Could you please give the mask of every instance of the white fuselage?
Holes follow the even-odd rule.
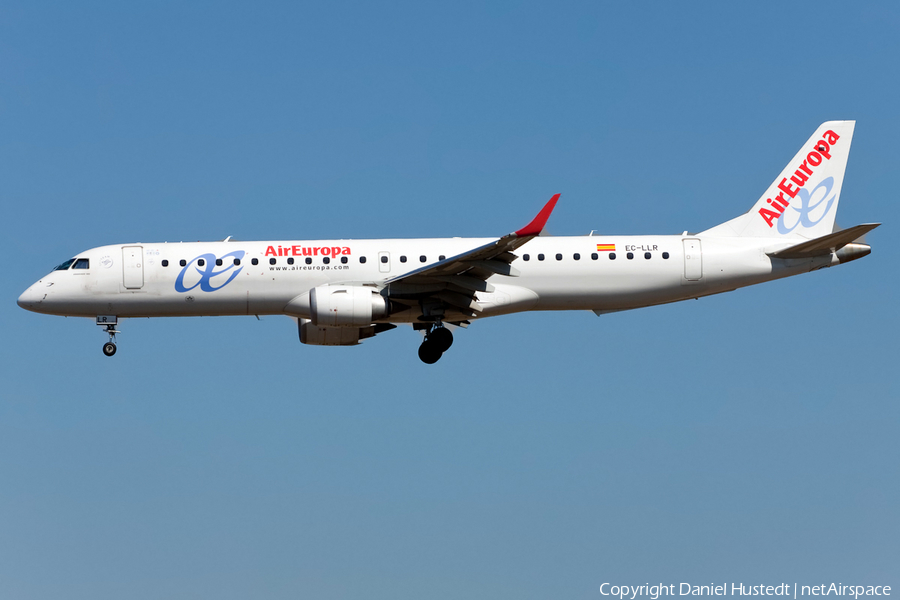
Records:
[[[112,315],[125,317],[245,315],[287,314],[305,318],[303,305],[291,302],[319,285],[343,283],[383,286],[383,282],[492,241],[486,238],[334,240],[266,242],[142,243],[102,246],[76,255],[88,260],[88,268],[54,270],[25,291],[19,299],[20,306],[39,313],[89,317]],[[488,280],[494,291],[476,293],[482,317],[531,310],[572,310],[617,311],[695,298],[838,264],[835,254],[805,259],[771,259],[766,253],[788,246],[789,242],[763,238],[684,236],[596,236],[538,237],[517,249],[513,265],[519,276],[495,275]],[[378,320],[382,322],[415,322],[422,312],[407,310]]]
[[[473,319],[532,310],[590,310],[600,314],[696,298],[835,265],[868,255],[871,248],[859,240],[879,223],[861,224],[845,230],[835,229],[834,223],[855,121],[831,121],[821,124],[748,212],[698,234],[674,236],[598,236],[560,237],[540,236],[561,195],[555,193],[527,225],[499,238],[410,239],[128,244],[93,248],[60,265],[20,295],[19,305],[34,312],[95,318],[111,337],[102,350],[108,356],[115,355],[118,318],[136,317],[285,314],[297,320],[299,338],[303,344],[348,346],[406,323],[426,334],[417,354],[424,363],[434,364],[454,341],[450,326],[467,326]]]

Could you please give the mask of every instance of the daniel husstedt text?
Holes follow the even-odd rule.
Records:
[[[605,596],[614,596],[622,600],[634,600],[640,596],[646,596],[651,600],[657,600],[662,596],[727,596],[777,596],[798,598],[800,596],[852,596],[855,600],[862,596],[891,596],[891,587],[882,585],[845,585],[841,583],[821,583],[817,585],[804,585],[784,583],[776,585],[755,585],[742,583],[697,585],[688,583],[651,585],[647,584],[636,586],[603,583],[600,587],[600,593]]]

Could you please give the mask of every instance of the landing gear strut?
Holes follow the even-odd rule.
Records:
[[[434,364],[440,359],[443,353],[449,349],[453,342],[453,334],[440,323],[431,327],[418,351],[419,358],[426,364]]]
[[[97,325],[104,326],[109,336],[109,341],[103,345],[103,353],[107,356],[112,356],[116,353],[117,347],[115,342],[116,340],[116,334],[120,332],[116,330],[117,320],[116,316],[98,316],[96,321]]]

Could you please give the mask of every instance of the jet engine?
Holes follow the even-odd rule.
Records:
[[[313,288],[309,294],[310,316],[313,325],[320,327],[361,327],[371,325],[374,320],[386,317],[389,313],[389,301],[375,290],[369,287],[344,285],[326,285]]]

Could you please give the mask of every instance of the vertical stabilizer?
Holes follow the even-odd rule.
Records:
[[[856,121],[831,121],[822,124],[803,146],[748,213],[706,231],[702,235],[718,236],[771,237],[789,239],[812,239],[832,233],[854,129]]]

